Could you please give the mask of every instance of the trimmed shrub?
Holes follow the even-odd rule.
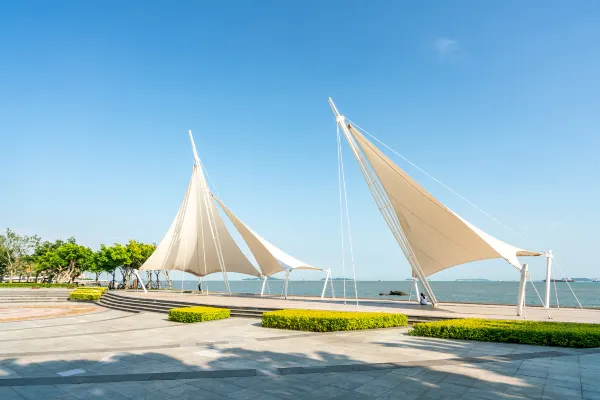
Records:
[[[102,295],[108,288],[102,287],[81,287],[76,289],[70,293],[70,300],[77,300],[92,301],[99,300]]]
[[[585,348],[600,347],[600,324],[544,322],[513,320],[461,319],[422,323],[415,324],[409,335],[416,336],[496,342],[502,342],[548,346]]]
[[[71,293],[70,296],[70,300],[88,301],[92,301],[99,300],[101,296],[101,293],[97,292],[80,292],[76,293]]]
[[[262,326],[272,328],[320,332],[341,331],[408,326],[408,319],[405,314],[372,312],[321,311],[321,310],[286,309],[282,310],[267,312],[263,313],[262,320]]]
[[[178,308],[169,310],[168,319],[171,321],[186,323],[191,323],[225,319],[230,317],[230,309],[199,306],[195,306],[191,307]]]
[[[80,291],[96,291],[102,293],[103,293],[108,290],[108,287],[79,287],[75,290]]]
[[[76,288],[77,286],[76,284],[66,283],[46,283],[24,282],[20,283],[16,282],[12,283],[4,282],[0,282],[0,289],[3,288]]]

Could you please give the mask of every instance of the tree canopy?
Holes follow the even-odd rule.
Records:
[[[111,246],[102,245],[95,252],[88,247],[78,244],[74,237],[66,240],[46,241],[42,242],[38,236],[21,236],[8,228],[6,234],[0,235],[0,281],[6,275],[11,282],[17,277],[34,275],[36,282],[40,276],[43,281],[62,283],[72,282],[85,271],[95,274],[97,281],[102,273],[112,274],[114,280],[117,269],[121,271],[123,283],[127,284],[131,278],[134,270],[140,268],[157,247],[153,244],[146,244],[131,239],[126,245],[116,243]]]
[[[39,236],[22,236],[11,230],[7,229],[5,234],[0,235],[0,269],[3,275],[7,274],[11,283],[15,276],[30,275],[33,269],[33,254],[40,241]]]

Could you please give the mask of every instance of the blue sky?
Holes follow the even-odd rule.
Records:
[[[345,115],[524,236],[526,241],[507,231],[400,160],[392,158],[457,213],[501,239],[530,249],[553,249],[562,268],[571,276],[600,276],[593,252],[597,249],[599,148],[600,106],[600,4],[593,1],[565,2],[485,2],[307,1],[213,2],[21,1],[0,5],[0,133],[1,153],[0,226],[50,239],[72,237],[89,246],[129,240],[159,241],[170,224],[183,197],[193,162],[186,129],[194,131],[201,157],[224,202],[254,230],[291,254],[341,275],[335,122],[326,100],[330,95]],[[410,270],[372,200],[356,166],[345,148],[357,277],[361,279],[405,279]],[[463,278],[518,279],[516,271],[498,260],[457,267],[435,275],[433,279]],[[531,261],[534,277],[542,277],[543,259]]]

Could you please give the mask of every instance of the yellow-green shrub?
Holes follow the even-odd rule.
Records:
[[[600,324],[571,323],[504,320],[469,319],[450,320],[415,324],[409,335],[418,336],[454,339],[514,343],[564,347],[577,347],[581,348],[600,347]]]
[[[84,293],[80,292],[78,293],[71,293],[70,295],[70,299],[73,300],[88,300],[90,301],[99,300],[101,296],[101,294],[96,292],[95,293],[89,292],[91,293]]]
[[[79,287],[75,290],[80,291],[98,291],[101,293],[103,293],[108,290],[108,287],[96,286],[98,287],[86,286],[82,286],[84,287]]]
[[[321,332],[355,330],[407,326],[408,322],[407,316],[403,314],[393,313],[369,312],[322,311],[320,310],[287,309],[262,313],[262,327]]]
[[[70,293],[70,299],[73,300],[91,300],[89,301],[99,300],[101,296],[108,288],[102,287],[79,287]]]
[[[178,308],[169,310],[168,319],[171,321],[187,323],[201,322],[215,320],[225,319],[230,317],[230,309],[199,306],[195,306],[191,307]]]

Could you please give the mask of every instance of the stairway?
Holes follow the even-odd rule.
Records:
[[[214,305],[190,302],[160,300],[149,298],[132,297],[121,295],[112,291],[106,291],[97,303],[108,308],[137,313],[142,312],[154,312],[167,314],[170,309],[175,308],[197,306],[205,306],[214,307]],[[254,318],[261,318],[263,312],[278,310],[274,308],[246,308],[242,307],[232,308],[227,307],[231,310],[231,317]],[[409,326],[415,323],[452,319],[447,317],[427,316],[418,316],[414,315],[408,317]]]
[[[41,303],[64,302],[69,300],[69,294],[74,289],[65,289],[59,288],[55,289],[47,288],[34,289],[30,288],[0,288],[0,304],[9,303]]]
[[[145,312],[168,313],[169,309],[176,308],[198,306],[204,306],[215,307],[207,304],[188,302],[172,301],[152,299],[136,298],[121,295],[117,294],[112,291],[107,291],[102,296],[98,303],[103,306],[108,308],[131,312]],[[228,307],[231,313],[231,317],[254,318],[261,318],[263,312],[275,310],[267,308],[245,308],[241,307],[233,308]]]

